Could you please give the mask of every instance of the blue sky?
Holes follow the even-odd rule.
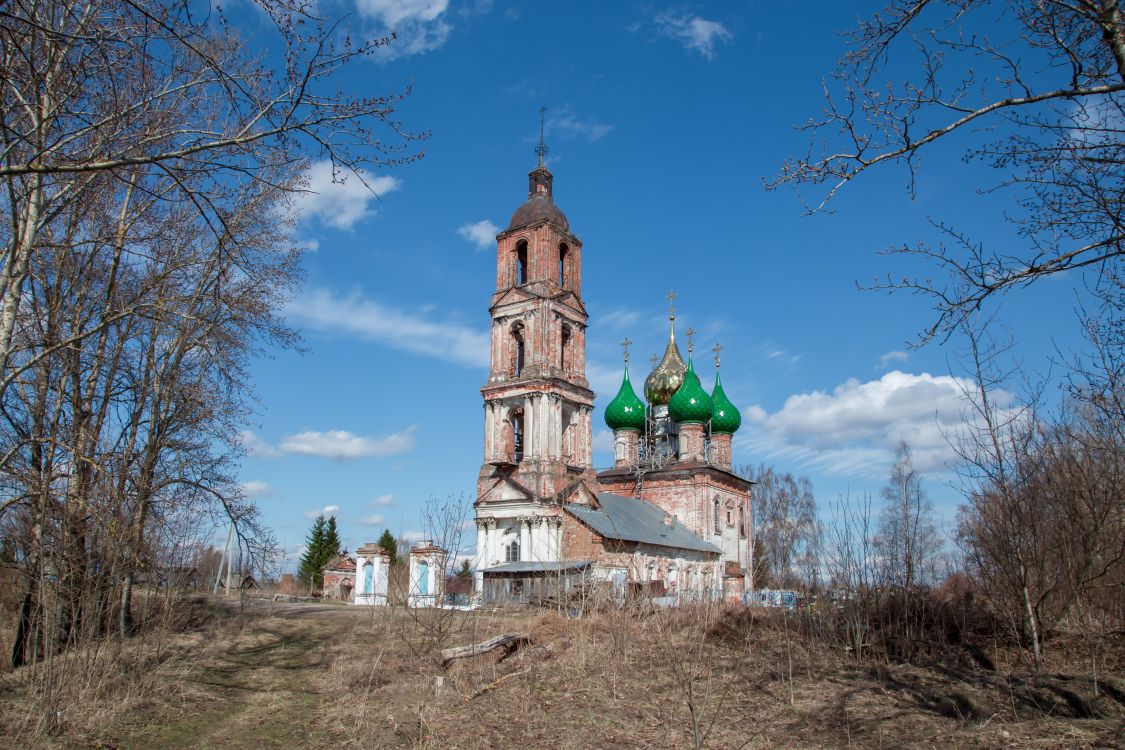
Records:
[[[913,352],[907,344],[933,316],[923,298],[857,291],[856,284],[878,275],[926,272],[910,258],[878,255],[881,248],[935,237],[926,217],[949,219],[981,241],[1000,244],[1019,241],[1003,217],[1011,198],[974,191],[994,179],[952,144],[923,158],[916,199],[905,194],[906,173],[894,167],[864,176],[835,199],[832,212],[808,216],[792,190],[764,190],[787,155],[803,153],[809,142],[794,126],[821,112],[822,81],[846,49],[838,32],[852,27],[861,8],[844,3],[766,2],[698,4],[458,2],[454,0],[342,0],[330,6],[356,34],[399,33],[399,40],[376,59],[350,67],[339,83],[356,94],[383,94],[414,86],[399,115],[407,129],[432,131],[419,162],[366,176],[379,195],[376,199],[354,181],[333,186],[325,164],[313,164],[298,234],[309,246],[304,287],[288,308],[289,321],[304,335],[305,352],[277,351],[252,367],[260,412],[246,428],[242,479],[290,554],[299,548],[317,511],[332,509],[350,549],[382,533],[418,534],[420,505],[430,495],[472,494],[481,460],[482,407],[479,393],[487,368],[488,301],[495,282],[494,236],[524,199],[543,105],[557,202],[584,243],[584,300],[590,312],[587,373],[598,395],[596,463],[608,467],[613,457],[600,412],[620,383],[622,337],[634,340],[633,382],[644,380],[650,354],[663,350],[668,289],[677,290],[678,329],[696,328],[701,379],[714,382],[709,348],[722,341],[724,387],[746,418],[735,442],[735,464],[767,463],[811,478],[822,507],[842,492],[878,494],[900,438],[910,440],[941,519],[952,521],[958,496],[944,484],[950,452],[942,435],[963,408],[950,372],[955,346],[934,344]],[[1073,279],[1049,280],[1005,299],[1000,316],[1030,367],[1044,369],[1054,349],[1076,346]],[[241,21],[251,38],[262,20],[249,13]]]

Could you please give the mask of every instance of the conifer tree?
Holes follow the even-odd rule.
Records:
[[[388,551],[390,558],[389,562],[391,566],[398,562],[397,548],[397,541],[392,533],[389,529],[385,529],[383,533],[377,542],[377,545]]]
[[[338,533],[336,520],[334,516],[329,516],[325,531],[324,547],[327,554],[325,565],[333,557],[340,554],[341,546],[341,541]]]
[[[327,520],[321,514],[315,521],[306,541],[305,552],[300,561],[298,569],[298,579],[312,590],[320,590],[323,585],[323,569],[334,556],[338,554],[340,545],[335,518],[331,517]]]

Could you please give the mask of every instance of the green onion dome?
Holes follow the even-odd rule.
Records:
[[[675,393],[668,404],[670,418],[678,423],[707,423],[712,417],[713,406],[711,398],[702,387],[689,355],[687,370],[683,379],[683,383]]]
[[[741,424],[741,415],[739,411],[728,398],[723,390],[718,371],[716,371],[715,387],[712,394],[713,412],[711,419],[711,433],[732,434],[738,430]]]
[[[613,431],[624,430],[643,431],[645,424],[645,405],[637,396],[630,382],[628,370],[626,366],[622,383],[616,396],[606,407],[604,418],[607,425]]]

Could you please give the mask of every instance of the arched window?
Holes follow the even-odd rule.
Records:
[[[511,416],[513,439],[513,458],[514,462],[518,463],[522,461],[524,450],[524,420],[522,410],[515,410]]]
[[[559,247],[558,264],[558,283],[560,287],[566,288],[567,284],[567,280],[566,265],[569,249],[566,243],[561,243]]]
[[[717,496],[714,500],[713,509],[713,518],[714,532],[717,534],[721,533],[722,529],[721,520],[721,505],[720,500]]]
[[[563,325],[561,331],[560,356],[559,367],[565,372],[567,368],[567,356],[571,338],[571,330],[569,326]]]
[[[516,562],[520,561],[520,549],[518,540],[514,540],[505,547],[505,562]]]
[[[523,285],[527,283],[528,277],[528,246],[526,240],[522,240],[517,244],[516,253],[516,281],[517,285]]]
[[[371,562],[367,562],[363,568],[363,586],[362,593],[367,594],[373,594],[373,581],[374,567]]]
[[[517,322],[512,327],[511,332],[514,344],[514,350],[513,375],[517,377],[521,376],[525,361],[525,353],[526,347],[524,337],[524,327],[522,323]]]
[[[744,507],[740,504],[738,514],[739,512],[739,534],[741,538],[746,538],[746,534],[745,511]]]

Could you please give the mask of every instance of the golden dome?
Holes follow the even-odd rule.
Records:
[[[666,405],[682,384],[687,367],[680,353],[675,339],[674,326],[674,318],[671,318],[669,340],[662,360],[648,376],[645,381],[644,388],[645,394],[651,405]]]

